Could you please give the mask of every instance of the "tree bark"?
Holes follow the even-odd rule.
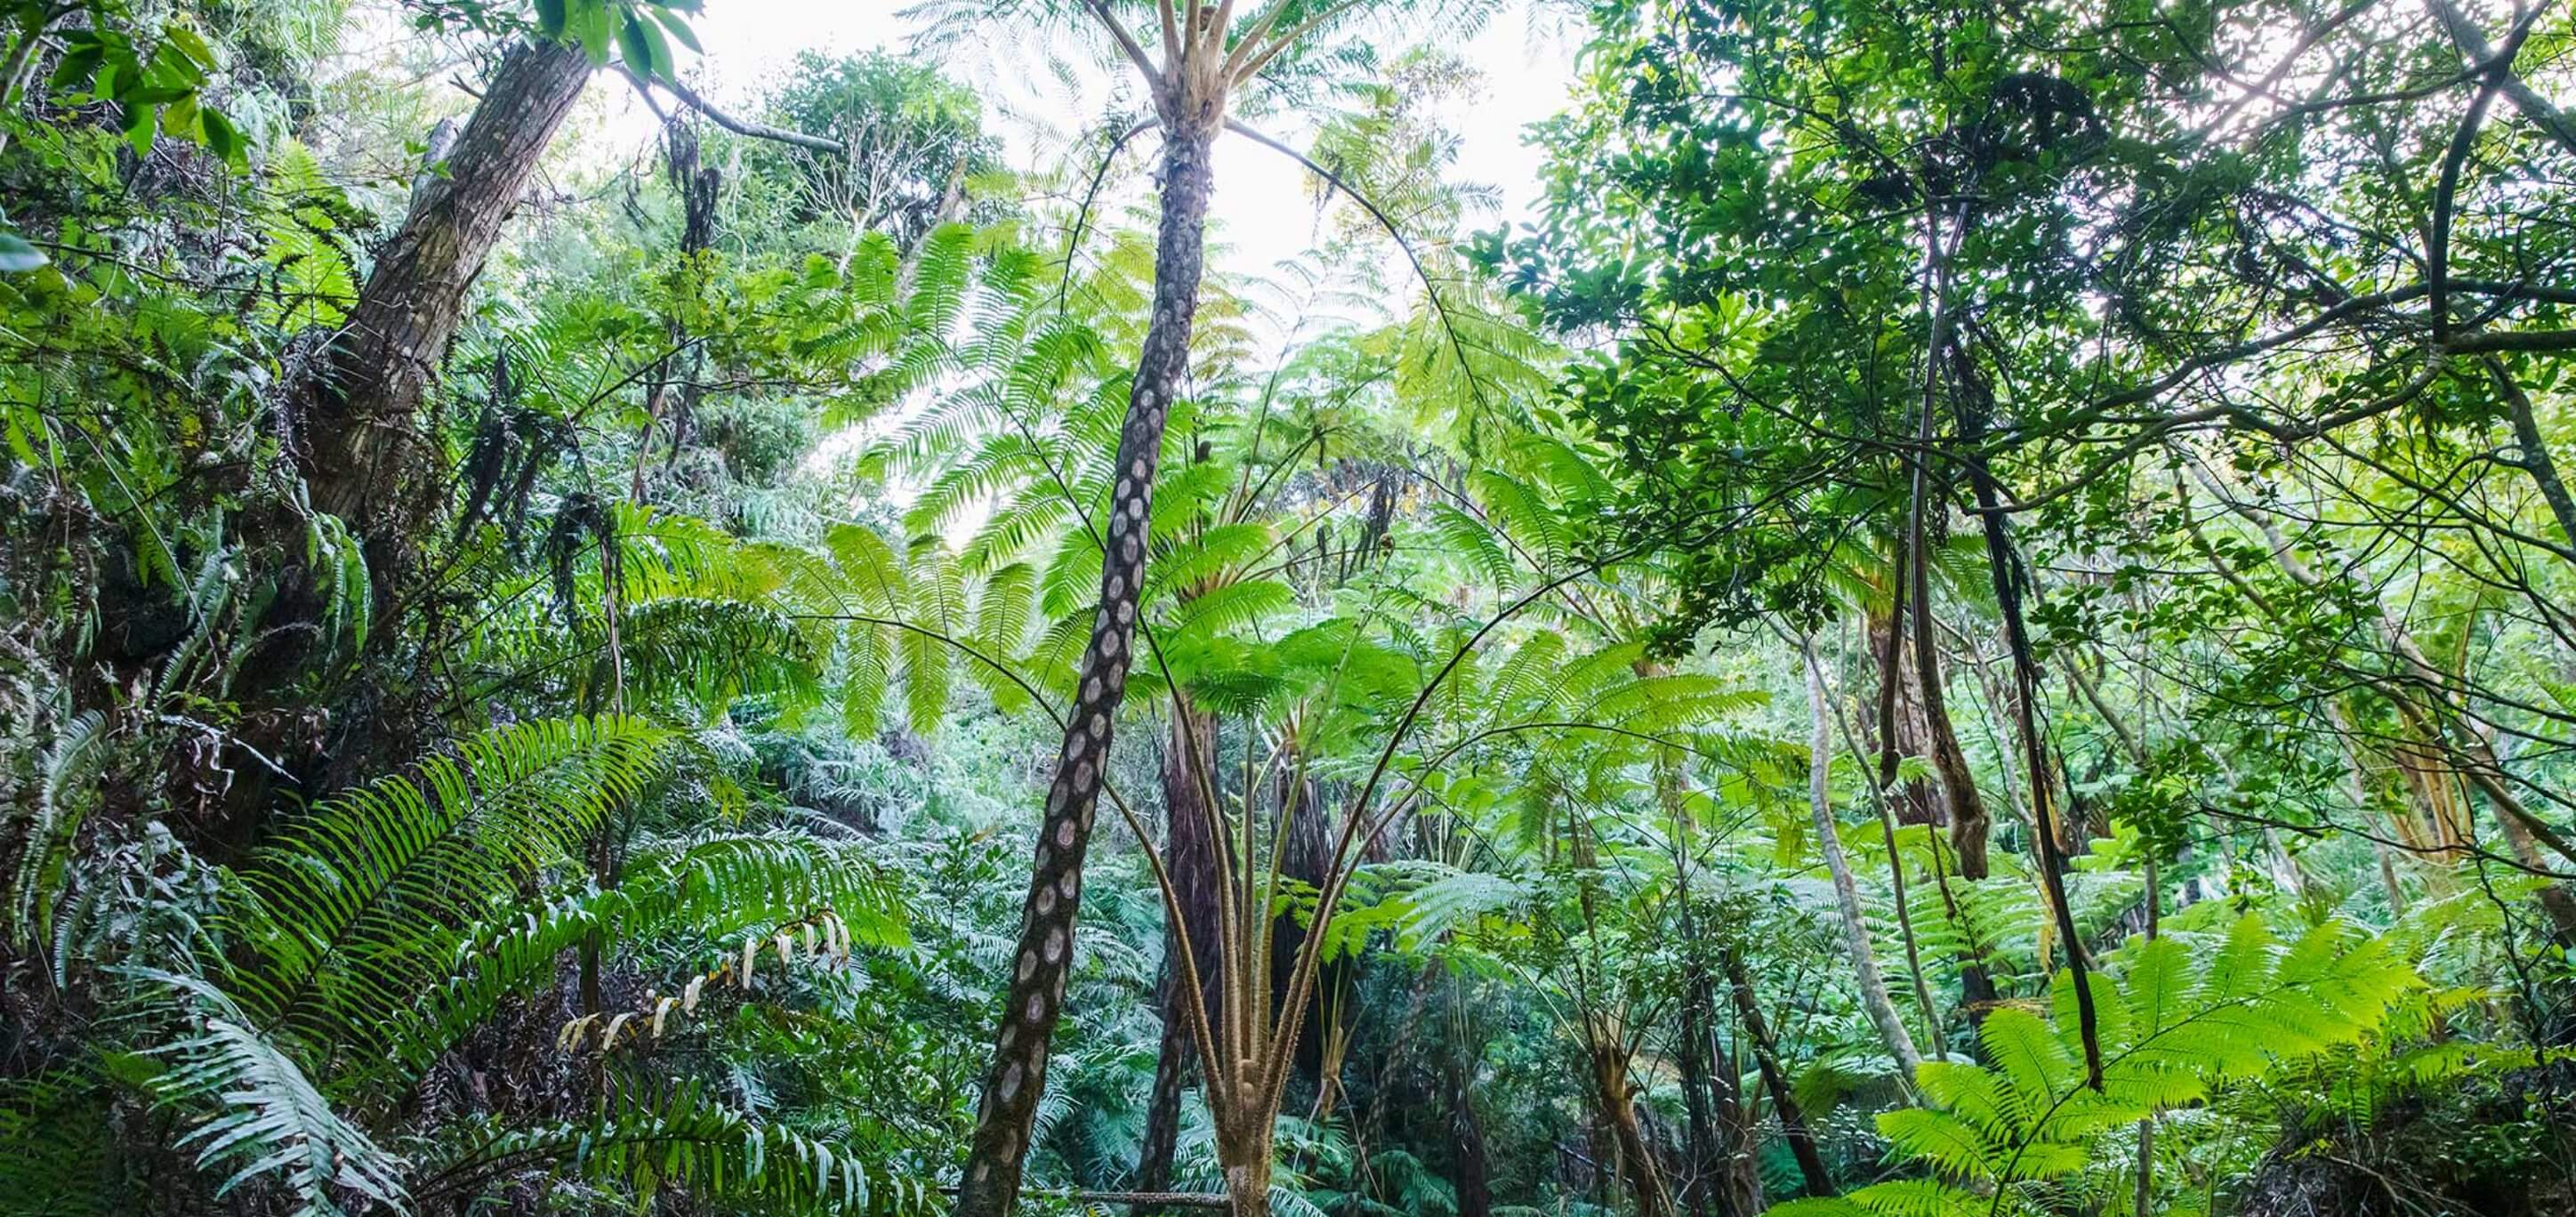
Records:
[[[1958,877],[1969,882],[1990,876],[1989,838],[1993,819],[1980,794],[1947,709],[1937,638],[1937,624],[1930,610],[1928,564],[1918,561],[1913,568],[1916,608],[1912,624],[1913,655],[1939,788],[1947,808],[1951,851]],[[1946,879],[1936,869],[1936,880],[1946,909],[1965,932],[1959,963],[1962,1001],[1972,1021],[1980,1020],[1997,995],[1983,961],[1984,945],[1961,918]]]
[[[1451,1089],[1452,1113],[1452,1131],[1456,1140],[1454,1181],[1457,1200],[1457,1217],[1491,1217],[1493,1206],[1488,1167],[1488,1153],[1481,1125],[1473,1110],[1468,1072],[1460,1069],[1453,1078]]]
[[[1070,966],[1082,868],[1132,654],[1143,579],[1152,489],[1168,410],[1181,391],[1203,265],[1203,237],[1212,182],[1210,152],[1219,122],[1213,100],[1198,111],[1166,114],[1153,307],[1116,456],[1117,478],[1105,531],[1102,579],[1095,626],[1080,665],[1078,691],[1040,827],[1018,946],[956,1212],[962,1217],[1003,1217],[1013,1209]]]
[[[2058,835],[2063,818],[2052,814],[2053,783],[2048,744],[2039,727],[2039,675],[2021,604],[2030,582],[2010,539],[1998,480],[1985,457],[1976,453],[1987,437],[1994,397],[1969,351],[1954,343],[1944,308],[1935,304],[1929,371],[1936,377],[1946,358],[1956,393],[1959,437],[1972,452],[1965,465],[1981,524],[1989,570],[2013,675],[2015,726],[2030,784],[2029,798],[2042,887],[2064,946],[2074,992],[2088,1085],[2098,1092],[2102,1087],[2103,1063],[2094,990],[2089,982],[2090,964],[2065,890],[2066,848]]]
[[[1265,1132],[1248,1140],[1253,1143],[1237,1146],[1222,1163],[1227,1192],[1231,1201],[1233,1217],[1267,1217],[1270,1211],[1269,1190],[1273,1167],[1271,1137]]]
[[[2464,716],[2439,669],[2423,651],[2404,622],[2379,605],[2376,624],[2387,647],[2401,659],[2411,677],[2431,693],[2422,699],[2398,680],[2365,675],[2364,680],[2390,702],[2411,737],[2440,752],[2439,768],[2433,771],[2446,779],[2454,772],[2488,800],[2500,831],[2518,860],[2537,871],[2545,867],[2542,844],[2563,859],[2576,862],[2576,850],[2520,801],[2492,747],[2470,727],[2455,741],[2444,719]],[[2236,501],[2205,475],[2199,475],[2203,484],[2223,505],[2248,520],[2262,533],[2282,571],[2305,588],[2325,587],[2325,580],[2301,558],[2267,511]],[[2551,923],[2553,939],[2563,945],[2576,945],[2576,894],[2554,878],[2541,887],[2537,897]]]
[[[588,81],[591,65],[578,46],[521,44],[509,51],[446,161],[444,174],[429,175],[392,239],[380,251],[354,308],[303,392],[301,463],[312,507],[339,517],[362,538],[380,596],[406,567],[425,515],[437,508],[437,488],[420,475],[432,448],[417,419],[465,313],[469,292],[547,148]]]
[[[1596,1101],[1612,1134],[1619,1159],[1619,1174],[1636,1201],[1639,1217],[1665,1217],[1669,1204],[1653,1151],[1638,1119],[1628,1074],[1630,1058],[1624,1044],[1605,1029],[1597,1029],[1586,1038],[1591,1041],[1587,1049]]]
[[[1292,743],[1281,752],[1273,793],[1279,855],[1275,862],[1279,875],[1320,890],[1329,875],[1332,827],[1322,788]],[[1327,1047],[1347,1028],[1348,1010],[1341,999],[1349,975],[1341,962],[1317,965],[1314,1005],[1300,1024],[1299,1039],[1294,1048],[1296,1071],[1316,1082],[1318,1102],[1328,1104],[1338,1079],[1330,1074],[1339,1064]],[[1262,946],[1270,978],[1269,1009],[1282,1009],[1288,1000],[1306,931],[1294,914],[1285,912],[1269,921],[1269,938]]]
[[[1831,710],[1820,664],[1810,641],[1800,639],[1811,706],[1810,804],[1820,850],[1831,876],[1848,949],[1865,1009],[1909,1084],[1922,1057],[1894,1007],[1874,956],[1866,915],[1861,908],[1852,871],[1840,845],[1830,801],[1829,772],[1833,751]]]
[[[1938,749],[1925,710],[1919,675],[1907,659],[1903,642],[1906,611],[1901,601],[1892,615],[1872,610],[1864,613],[1864,640],[1876,675],[1875,698],[1879,713],[1862,717],[1863,746],[1874,757],[1920,756],[1933,760]],[[1896,783],[1893,773],[1881,772],[1881,785],[1890,789],[1890,809],[1899,825],[1946,825],[1951,821],[1950,807],[1932,782],[1918,779]],[[1905,547],[1899,546],[1897,578],[1908,579]]]
[[[2538,424],[2533,404],[2500,358],[2490,355],[2485,358],[2485,366],[2506,403],[2519,450],[2518,463],[2530,476],[2551,511],[2564,543],[2576,547],[2576,502],[2561,477]]]
[[[2502,72],[2501,90],[2523,115],[2569,153],[2576,154],[2576,117],[2556,108],[2534,91],[2508,67]],[[2473,66],[2491,61],[2496,53],[2476,24],[2468,19],[2452,0],[2432,0],[2431,9]]]
[[[1139,1192],[1162,1192],[1170,1189],[1182,1105],[1194,1056],[1185,1018],[1173,1009],[1177,1003],[1169,992],[1177,982],[1174,963],[1167,962],[1161,983],[1165,1016],[1134,1187]],[[1160,1210],[1145,1207],[1138,1212],[1150,1215]]]

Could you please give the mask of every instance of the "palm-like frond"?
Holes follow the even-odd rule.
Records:
[[[624,879],[606,890],[588,890],[532,908],[519,907],[459,933],[445,978],[402,1009],[380,1011],[376,1017],[385,1049],[381,1062],[361,1062],[359,1077],[389,1078],[396,1087],[419,1074],[509,998],[550,977],[565,951],[586,941],[625,941],[680,932],[728,948],[745,929],[830,916],[854,944],[883,949],[902,948],[910,941],[891,881],[875,860],[854,849],[799,833],[733,833],[647,847],[630,860]]]
[[[1991,1012],[1980,1029],[1988,1065],[1927,1061],[1916,1077],[1929,1106],[1883,1114],[1878,1126],[1903,1155],[1922,1159],[1960,1186],[1922,1181],[1860,1189],[1830,1212],[1895,1214],[1986,1204],[1993,1192],[2070,1176],[2087,1167],[2096,1138],[2162,1110],[2201,1101],[2223,1086],[2363,1040],[2388,1018],[2399,999],[2423,983],[2414,971],[2376,940],[2361,940],[2349,927],[2327,922],[2286,946],[2277,942],[2259,916],[2241,917],[2217,942],[2197,947],[2174,936],[2139,941],[2124,951],[2127,966],[2119,980],[2092,972],[2103,1070],[2099,1090],[2088,1085],[2070,974],[2061,973],[2054,988],[2052,1018],[2009,1006]]]
[[[563,858],[612,808],[636,797],[659,770],[671,734],[630,718],[542,720],[496,728],[420,765],[417,775],[388,778],[328,801],[290,823],[257,852],[219,920],[221,929],[237,947],[219,981],[255,1025],[365,1052],[373,1036],[367,1014],[405,1007],[443,970],[455,931],[514,897],[520,882]]]

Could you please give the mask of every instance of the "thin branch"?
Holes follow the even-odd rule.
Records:
[[[738,135],[842,155],[848,155],[847,146],[838,141],[733,117],[715,106],[694,90],[672,78],[649,83],[626,66],[621,65],[616,70],[650,101],[652,84],[659,83],[679,100],[723,128]]]

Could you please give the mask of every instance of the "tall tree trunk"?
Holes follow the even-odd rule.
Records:
[[[2522,803],[2491,745],[2471,726],[2463,726],[2455,740],[2447,720],[2465,717],[2444,675],[2419,645],[2405,623],[2380,605],[2376,624],[2384,642],[2428,693],[2420,697],[2405,684],[2386,678],[2364,677],[2393,706],[2409,736],[2440,753],[2435,773],[2446,780],[2453,772],[2486,797],[2501,832],[2518,861],[2536,870],[2546,867],[2541,845],[2565,860],[2576,861],[2576,849]],[[2278,566],[2302,587],[2322,588],[2326,581],[2300,557],[2268,511],[2236,501],[2204,474],[2201,482],[2215,497],[2262,532]],[[2576,945],[2576,894],[2554,878],[2541,886],[2537,897],[2551,923],[2553,939],[2563,945]]]
[[[2154,1138],[2157,1118],[2151,1110],[2138,1124],[2135,1152],[2135,1178],[2133,1200],[2133,1217],[2148,1217],[2153,1192]],[[2144,936],[2152,942],[2160,933],[2160,884],[2155,856],[2151,853],[2145,863],[2144,903],[2145,915]]]
[[[1181,1102],[1198,1046],[1192,1041],[1182,946],[1186,934],[1189,954],[1199,972],[1200,992],[1212,1024],[1220,1023],[1223,988],[1218,885],[1221,880],[1215,837],[1217,827],[1206,794],[1213,779],[1215,720],[1178,697],[1162,766],[1167,821],[1165,863],[1181,909],[1180,924],[1167,924],[1165,961],[1159,993],[1164,1029],[1138,1171],[1137,1190],[1148,1192],[1168,1191],[1179,1126]]]
[[[522,44],[507,53],[438,175],[429,176],[392,239],[380,251],[352,312],[305,391],[301,436],[303,470],[313,507],[340,517],[363,538],[373,577],[381,594],[404,572],[426,515],[437,508],[436,487],[418,475],[430,449],[417,417],[466,312],[467,295],[552,140],[590,76],[590,64],[578,46]]]
[[[1777,1055],[1777,1047],[1757,1001],[1749,973],[1730,948],[1721,959],[1744,1036],[1751,1043],[1758,1070],[1810,1197],[1833,1197],[1839,1192],[1819,1153],[1811,1131]]]
[[[1981,452],[1993,406],[1990,390],[1968,352],[1954,346],[1944,311],[1936,307],[1932,343],[1937,370],[1945,353],[1954,370],[1960,438],[1971,448],[1966,468],[1981,521],[1990,574],[2012,666],[2015,726],[2030,782],[2030,805],[2042,887],[2064,946],[2074,992],[2088,1085],[2100,1091],[2103,1069],[2095,995],[2089,980],[2090,964],[2064,888],[2065,857],[2057,817],[2051,813],[2054,787],[2048,747],[2039,727],[2039,676],[2021,605],[2029,581],[2010,539],[1998,480]]]
[[[1928,563],[1918,559],[1912,569],[1915,610],[1912,621],[1913,657],[1939,790],[1946,804],[1951,850],[1959,879],[1981,881],[1991,873],[1988,845],[1992,822],[1947,710],[1937,635],[1937,622],[1931,610]],[[1974,1020],[1995,1001],[1996,991],[1983,962],[1984,945],[1960,918],[1946,878],[1936,873],[1940,894],[1953,920],[1966,928],[1959,964],[1962,1000]]]
[[[1171,991],[1179,982],[1175,963],[1167,962],[1162,977],[1164,1023],[1134,1186],[1134,1190],[1147,1193],[1169,1192],[1176,1153],[1181,1107],[1195,1057],[1185,1018],[1174,1009],[1177,1004]],[[1158,1207],[1140,1207],[1137,1212],[1149,1215],[1165,1211]]]
[[[1152,489],[1168,410],[1181,391],[1203,264],[1203,238],[1212,180],[1210,154],[1220,115],[1213,99],[1197,110],[1174,106],[1164,117],[1161,199],[1153,307],[1116,456],[1117,478],[1105,530],[1102,580],[1094,629],[1079,668],[1078,692],[1041,822],[1024,919],[956,1213],[961,1217],[1003,1217],[1013,1209],[1070,966],[1083,863],[1128,672],[1143,581]]]
[[[1800,639],[1809,693],[1812,725],[1809,794],[1818,847],[1831,875],[1847,946],[1865,1009],[1909,1084],[1922,1058],[1894,1006],[1874,956],[1866,915],[1861,908],[1852,871],[1840,845],[1830,801],[1829,772],[1833,750],[1831,709],[1819,660],[1810,641]]]
[[[1686,1149],[1683,1159],[1683,1177],[1678,1198],[1681,1209],[1693,1217],[1709,1217],[1715,1204],[1724,1202],[1714,1198],[1729,1159],[1720,1149],[1710,1089],[1709,1055],[1705,1024],[1703,985],[1694,980],[1684,995],[1680,1011],[1680,1028],[1676,1064],[1684,1096]]]
[[[1886,712],[1873,716],[1862,716],[1863,745],[1872,755],[1921,756],[1931,760],[1937,750],[1925,713],[1920,678],[1902,646],[1905,606],[1899,600],[1893,614],[1872,609],[1863,613],[1864,640],[1875,674],[1876,701]],[[1949,807],[1931,781],[1917,779],[1892,784],[1889,805],[1897,824],[1946,825],[1950,820]],[[1901,544],[1897,552],[1896,578],[1910,582],[1908,552]]]

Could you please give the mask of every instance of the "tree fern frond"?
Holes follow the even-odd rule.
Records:
[[[1446,550],[1465,561],[1470,569],[1496,589],[1508,589],[1518,584],[1518,565],[1500,537],[1485,522],[1450,504],[1434,504],[1429,513],[1429,525]]]
[[[1271,615],[1287,611],[1296,605],[1295,592],[1284,584],[1270,580],[1249,580],[1216,587],[1176,608],[1169,634],[1174,639],[1185,635],[1206,636],[1244,629]]]
[[[2058,1179],[2085,1170],[2094,1140],[2155,1112],[2202,1101],[2218,1087],[2361,1040],[2384,1023],[2402,996],[2421,987],[2420,977],[2375,941],[2358,941],[2347,927],[2323,924],[2283,950],[2257,915],[2246,915],[2229,928],[2219,949],[2201,956],[2171,937],[2141,942],[2116,954],[2124,970],[2091,972],[2103,1066],[2099,1088],[2089,1085],[2075,1029],[2077,1011],[2071,974],[2059,973],[2052,991],[2053,1019],[2014,1006],[1992,1010],[1979,1031],[1989,1066],[1927,1061],[1916,1076],[1931,1110],[1883,1114],[1879,1126],[1904,1153],[1927,1159],[1945,1176],[1991,1190]]]
[[[792,703],[810,702],[819,692],[819,670],[810,640],[795,623],[770,608],[749,603],[691,598],[670,598],[633,606],[620,624],[619,641],[625,657],[623,671],[629,693],[650,700],[687,699],[705,712],[719,712],[737,696],[786,693]]]

